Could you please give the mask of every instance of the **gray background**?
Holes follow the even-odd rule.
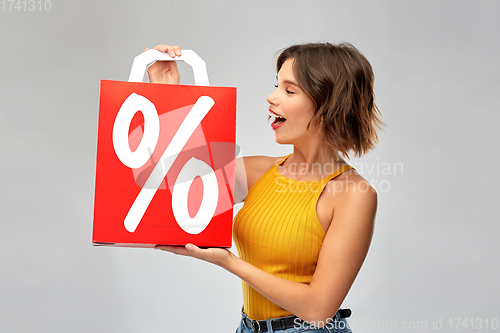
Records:
[[[239,279],[210,264],[153,250],[92,247],[91,240],[98,109],[100,79],[127,80],[133,57],[146,48],[161,43],[179,44],[186,49],[193,49],[206,60],[212,85],[238,87],[237,139],[245,155],[285,155],[292,148],[275,144],[267,119],[266,95],[272,91],[275,78],[272,61],[276,51],[291,44],[312,41],[351,42],[363,52],[372,63],[376,77],[376,99],[387,126],[379,147],[364,158],[351,161],[379,190],[379,208],[374,239],[367,260],[343,305],[354,310],[350,323],[356,332],[402,331],[406,327],[428,332],[442,320],[442,331],[465,332],[499,318],[499,182],[497,168],[500,72],[499,1],[96,1],[72,1],[52,0],[50,11],[7,10],[0,11],[1,48],[0,79],[1,228],[0,233],[0,332],[234,332],[242,302]],[[183,83],[192,84],[190,68],[183,66]],[[454,317],[467,321],[469,328],[457,327]]]

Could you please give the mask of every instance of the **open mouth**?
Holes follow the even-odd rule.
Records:
[[[287,119],[275,113],[270,110],[270,117],[274,119],[271,125],[273,129],[275,129],[281,126],[286,120]]]

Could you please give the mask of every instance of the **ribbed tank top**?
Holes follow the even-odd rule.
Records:
[[[240,258],[245,261],[273,275],[292,281],[309,284],[315,270],[320,250],[325,236],[325,232],[318,219],[316,211],[317,201],[324,188],[329,181],[352,167],[348,165],[343,166],[322,180],[314,181],[299,181],[286,178],[279,173],[277,167],[283,163],[290,155],[288,155],[266,172],[249,190],[245,199],[244,205],[235,217],[233,227],[233,236]],[[271,302],[248,284],[242,280],[244,311],[249,318],[257,320],[290,316],[291,313]]]

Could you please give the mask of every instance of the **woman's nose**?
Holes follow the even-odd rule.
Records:
[[[275,90],[270,94],[268,95],[266,99],[268,103],[274,105],[276,104],[276,100],[275,96],[276,90]]]

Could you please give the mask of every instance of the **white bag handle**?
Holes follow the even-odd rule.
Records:
[[[208,74],[207,73],[205,61],[198,56],[193,50],[182,50],[182,56],[176,56],[175,58],[171,58],[167,53],[152,49],[150,49],[135,57],[133,63],[128,82],[143,82],[147,68],[157,61],[184,61],[192,67],[194,75],[195,85],[204,86],[209,86]]]

